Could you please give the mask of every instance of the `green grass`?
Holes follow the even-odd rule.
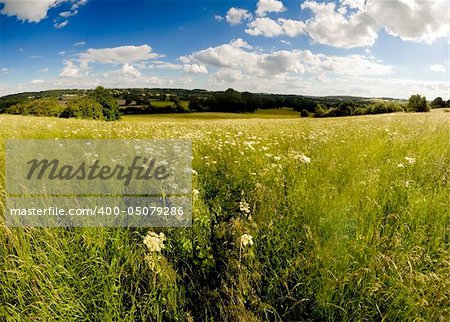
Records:
[[[13,138],[185,138],[193,139],[195,177],[193,183],[199,194],[194,201],[193,227],[188,229],[172,228],[152,229],[167,235],[166,248],[161,254],[149,254],[142,241],[149,229],[111,229],[89,228],[58,229],[10,228],[0,224],[0,320],[130,321],[205,320],[226,321],[291,320],[385,320],[448,321],[450,317],[450,254],[449,250],[450,222],[450,113],[397,114],[328,119],[300,118],[283,110],[287,114],[281,118],[270,117],[271,111],[260,111],[254,115],[209,113],[155,116],[126,116],[118,123],[0,115],[0,139]],[[4,156],[0,159],[1,217],[4,221]],[[252,235],[254,244],[243,247],[240,237],[245,234]]]
[[[151,103],[152,106],[157,107],[163,107],[170,106],[174,107],[175,105],[175,103],[171,101],[166,101],[152,100]],[[184,100],[180,101],[180,105],[185,108],[188,108],[189,106],[189,101],[182,101]]]
[[[158,114],[136,115],[127,115],[123,116],[123,120],[132,122],[133,121],[150,121],[148,120],[166,121],[177,120],[175,121],[190,120],[214,120],[237,119],[273,119],[296,118],[300,118],[299,112],[296,112],[289,108],[282,108],[278,109],[260,109],[253,113],[234,113],[212,112],[175,113],[171,114]]]

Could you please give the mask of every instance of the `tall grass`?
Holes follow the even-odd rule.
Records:
[[[194,144],[195,190],[193,228],[152,229],[167,236],[165,249],[160,253],[150,253],[142,242],[149,229],[118,229],[83,228],[63,229],[8,228],[0,224],[0,320],[179,321],[206,320],[229,321],[284,320],[412,320],[445,321],[450,319],[450,254],[449,250],[450,216],[450,115],[442,112],[424,115],[400,114],[331,119],[258,119],[210,120],[150,118],[144,122],[124,121],[113,123],[0,115],[0,138],[53,138],[191,138]],[[4,160],[0,157],[1,213],[4,221]],[[253,244],[243,243],[245,233],[253,237]]]

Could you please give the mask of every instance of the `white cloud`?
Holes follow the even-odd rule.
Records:
[[[76,2],[72,5],[71,10],[75,10],[82,6],[86,5],[88,2],[88,0],[80,0]]]
[[[7,68],[2,68],[2,72],[3,74],[7,74],[11,71]]]
[[[216,15],[214,16],[215,20],[216,20],[220,22],[226,19],[222,16],[220,15]]]
[[[37,71],[40,73],[44,73],[49,72],[49,68],[44,68]]]
[[[66,18],[77,15],[78,13],[78,11],[76,10],[72,11],[68,11],[60,12],[59,15],[60,16],[64,18]]]
[[[141,73],[133,66],[129,64],[124,64],[121,70],[120,71],[123,75],[130,76],[136,78],[140,77],[141,75]]]
[[[392,0],[388,1],[370,0],[365,1],[355,0],[341,0],[341,4],[355,10],[353,14],[346,15],[346,10],[340,11],[336,4],[331,2],[326,3],[308,0],[301,5],[302,10],[310,9],[314,16],[305,22],[306,26],[305,30],[314,42],[337,47],[349,48],[373,45],[381,28],[385,29],[388,34],[401,38],[401,40],[431,43],[437,39],[448,37],[449,33],[448,2],[441,0],[431,1],[409,0]]]
[[[201,64],[185,64],[183,67],[183,71],[188,73],[201,74],[207,74],[208,72],[207,67]]]
[[[387,1],[373,0],[341,0],[337,3],[312,0],[306,0],[300,5],[301,10],[310,11],[313,15],[305,21],[281,18],[274,20],[264,16],[269,12],[280,12],[284,10],[282,2],[274,0],[262,0],[257,3],[256,18],[250,21],[245,32],[253,36],[277,37],[282,36],[295,37],[306,33],[313,42],[341,48],[348,48],[372,46],[378,37],[379,32],[383,29],[389,34],[407,41],[431,43],[440,38],[449,38],[450,33],[449,2],[445,0],[391,0]]]
[[[313,17],[305,22],[305,30],[314,42],[338,47],[349,48],[363,46],[372,46],[377,38],[377,30],[375,21],[371,16],[364,12],[360,11],[346,18],[344,14],[337,12],[335,3],[321,3],[314,1],[307,1],[301,4],[302,10],[308,9],[313,12]]]
[[[31,81],[31,84],[43,84],[44,82],[44,80],[39,79],[35,79]]]
[[[262,17],[271,12],[281,12],[285,11],[285,9],[282,2],[277,0],[259,0],[257,4],[257,8],[256,12],[255,12],[257,16]]]
[[[92,49],[92,48],[80,54],[80,60],[82,64],[97,63],[117,63],[122,64],[138,62],[160,57],[163,57],[160,55],[152,52],[152,48],[148,45],[143,45],[139,46],[123,46],[111,48]]]
[[[431,43],[440,38],[448,38],[450,29],[449,8],[449,2],[444,0],[431,1],[415,0],[404,1],[400,0],[382,1],[369,0],[366,6],[366,12],[374,18],[380,27],[384,27],[387,32],[393,36],[396,36],[404,40],[419,42]]]
[[[275,37],[279,36],[283,34],[283,28],[275,21],[266,17],[261,18],[257,18],[248,24],[245,32],[250,35],[255,36]]]
[[[60,29],[68,25],[69,23],[69,21],[67,20],[62,21],[64,22],[56,23],[54,24],[54,28],[59,29]]]
[[[164,69],[175,70],[179,70],[183,68],[183,66],[178,64],[171,63],[162,61],[154,61],[154,66],[155,68]]]
[[[75,46],[82,46],[86,44],[86,42],[84,41],[79,41],[81,42],[76,42],[72,45]]]
[[[228,69],[221,69],[213,75],[214,80],[219,83],[228,83],[238,81],[243,79],[244,77],[241,71],[240,70]]]
[[[430,65],[429,68],[432,71],[438,73],[446,73],[447,71],[445,67],[443,65],[439,64],[432,64],[434,65]]]
[[[78,78],[82,76],[82,72],[80,67],[76,66],[72,61],[68,60],[63,64],[65,64],[64,68],[61,71],[59,75],[60,77],[71,78]]]
[[[16,16],[18,20],[37,23],[46,18],[48,10],[57,6],[62,2],[68,1],[66,0],[45,0],[33,1],[32,4],[28,1],[8,0],[0,0],[0,3],[4,3],[4,6],[0,13],[9,16]]]
[[[304,22],[295,20],[281,18],[275,21],[267,17],[257,18],[248,24],[245,32],[253,36],[277,37],[283,35],[294,37],[300,35],[304,33],[305,26]]]
[[[345,6],[348,6],[349,8],[356,9],[363,9],[365,4],[365,0],[340,0],[340,3]]]
[[[281,43],[286,45],[290,46],[293,44],[291,42],[284,40],[280,40]]]
[[[271,82],[274,77],[278,77],[290,75],[302,75],[308,73],[312,75],[326,75],[336,77],[342,77],[353,78],[386,75],[393,73],[392,66],[384,65],[372,58],[360,55],[336,56],[329,56],[322,54],[315,54],[308,50],[284,50],[267,53],[262,53],[257,49],[248,49],[245,42],[241,40],[234,40],[231,43],[205,49],[194,53],[188,56],[180,57],[181,61],[192,64],[200,64],[214,68],[218,70],[214,77],[222,76],[224,78],[232,79],[231,75],[238,75],[237,71],[241,72],[242,78],[249,76],[255,77],[262,82]]]
[[[246,20],[252,19],[252,15],[245,9],[236,8],[232,7],[228,11],[225,18],[228,23],[232,25],[236,25],[241,23]]]

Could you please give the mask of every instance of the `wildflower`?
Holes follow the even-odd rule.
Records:
[[[240,241],[241,247],[246,247],[247,245],[252,246],[253,244],[253,237],[251,235],[247,234],[244,234],[240,237]]]
[[[147,247],[149,251],[154,252],[161,252],[161,250],[165,248],[164,242],[166,239],[165,235],[162,232],[158,235],[157,233],[149,231],[147,234],[144,238],[143,242]]]
[[[242,200],[239,205],[240,207],[240,211],[246,214],[250,214],[250,207],[248,203],[244,200]]]
[[[198,172],[196,170],[192,169],[192,174],[194,175],[198,175]]]
[[[304,163],[309,164],[311,161],[312,160],[308,157],[302,154],[303,155],[297,155],[296,158],[298,160],[302,163]]]
[[[406,166],[402,163],[400,163],[396,166],[399,168],[403,168]]]
[[[405,157],[405,160],[410,164],[414,164],[416,161],[416,159],[412,157]]]
[[[192,193],[194,197],[194,198],[198,196],[200,194],[199,190],[195,189],[194,190],[193,188]]]

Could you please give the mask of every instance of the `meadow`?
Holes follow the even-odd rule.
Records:
[[[428,321],[450,321],[450,113],[406,113],[321,119],[303,118],[283,112],[276,115],[251,115],[210,113],[178,115],[127,116],[116,122],[0,115],[0,273],[0,321],[209,321],[371,321],[375,320]],[[9,228],[4,225],[4,141],[8,138],[183,138],[193,140],[194,207],[192,228],[119,228],[113,229],[91,228],[50,229],[32,228]]]

